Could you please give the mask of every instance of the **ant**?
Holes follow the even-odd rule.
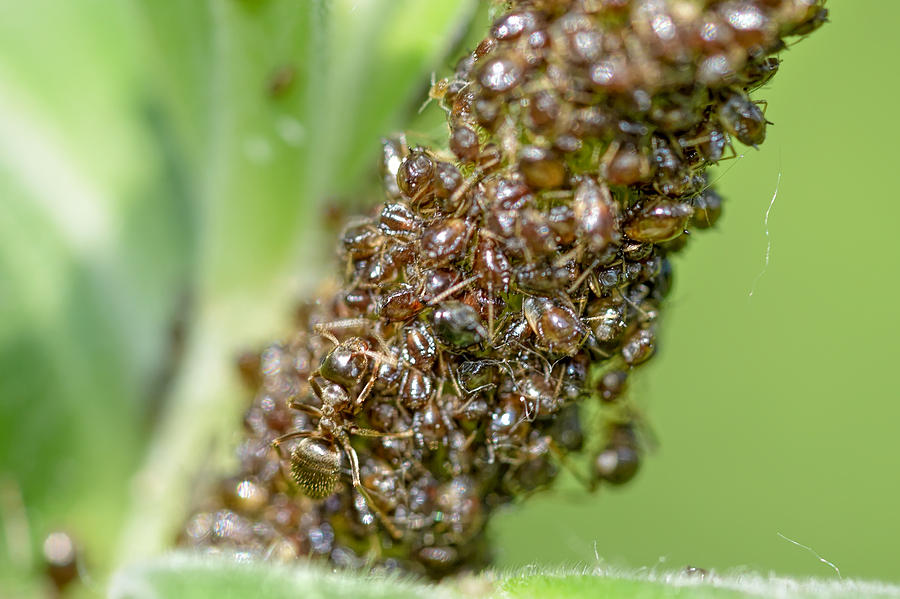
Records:
[[[341,342],[328,329],[351,328],[368,324],[365,319],[349,319],[315,325],[315,331],[335,343],[335,347],[327,354],[320,365],[308,378],[311,389],[321,402],[321,408],[293,400],[290,407],[319,419],[314,430],[291,431],[273,440],[272,444],[282,456],[281,444],[292,439],[302,438],[290,453],[291,476],[303,493],[312,499],[324,499],[332,494],[339,480],[342,452],[349,461],[352,484],[379,518],[392,537],[399,539],[403,535],[373,500],[369,492],[361,483],[359,457],[349,440],[351,436],[390,438],[407,438],[413,435],[412,430],[389,433],[360,427],[355,424],[354,417],[360,411],[375,380],[379,364],[383,362],[394,363],[394,359],[386,354],[371,351],[368,341],[359,337],[351,337]],[[355,388],[362,380],[370,365],[370,357],[373,363],[371,376],[356,398],[351,398],[348,388]]]

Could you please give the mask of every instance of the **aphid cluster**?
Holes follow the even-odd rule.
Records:
[[[579,475],[587,486],[626,483],[636,474],[642,453],[635,413],[624,392],[631,372],[655,354],[661,303],[671,285],[670,254],[684,246],[687,230],[714,226],[723,201],[708,185],[705,169],[725,157],[733,139],[754,147],[765,139],[764,111],[747,95],[774,75],[785,36],[809,34],[827,15],[819,0],[521,0],[493,24],[488,37],[431,91],[449,117],[449,151],[407,146],[402,139],[383,142],[384,201],[373,214],[348,225],[340,238],[341,282],[317,301],[303,307],[297,333],[241,364],[257,392],[245,419],[247,435],[239,450],[240,470],[187,524],[181,540],[189,546],[237,548],[281,559],[320,555],[337,564],[397,567],[436,576],[484,565],[490,557],[484,527],[494,508],[551,483],[576,454],[587,454],[590,470]]]

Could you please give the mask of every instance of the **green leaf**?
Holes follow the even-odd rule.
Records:
[[[724,576],[713,573],[700,576],[683,573],[647,572],[642,573],[602,569],[574,571],[540,572],[533,568],[509,574],[494,573],[448,580],[436,586],[394,576],[330,570],[316,564],[280,565],[244,561],[234,558],[177,554],[169,557],[130,567],[115,574],[109,588],[109,598],[114,599],[140,599],[146,597],[216,597],[220,599],[247,597],[291,598],[301,596],[307,599],[320,597],[358,599],[388,597],[458,598],[489,597],[508,599],[570,599],[728,599],[748,597],[777,597],[786,599],[825,598],[837,599],[854,597],[891,598],[900,597],[900,587],[878,583],[847,580],[801,580],[748,573]]]
[[[585,597],[611,599],[724,599],[757,597],[795,599],[831,598],[835,599],[859,597],[888,598],[900,596],[900,587],[879,583],[850,580],[797,579],[746,573],[738,575],[718,575],[713,573],[702,576],[688,574],[683,572],[669,573],[662,572],[638,573],[622,571],[607,571],[602,568],[599,572],[544,574],[525,573],[501,580],[498,585],[498,596],[514,599],[545,599]]]
[[[196,597],[214,597],[221,599],[252,597],[265,597],[269,599],[321,598],[386,599],[436,599],[454,596],[449,592],[395,576],[375,576],[331,571],[311,565],[284,566],[256,563],[244,563],[218,558],[207,558],[188,555],[175,555],[168,558],[124,570],[115,575],[110,584],[108,596],[112,599],[141,599],[153,597],[179,597],[185,599]]]
[[[119,3],[97,0],[64,3],[39,0],[30,3],[0,2],[0,195],[0,415],[0,483],[7,498],[21,497],[22,511],[9,507],[19,500],[0,505],[1,527],[27,530],[15,547],[0,543],[0,564],[6,566],[5,554],[21,556],[13,565],[28,568],[43,534],[55,527],[70,529],[99,562],[107,561],[126,495],[125,481],[135,465],[147,429],[141,422],[167,347],[175,286],[185,273],[177,260],[185,230],[170,224],[178,206],[167,198],[147,197],[159,164],[149,149],[133,89],[139,65],[129,13]]]

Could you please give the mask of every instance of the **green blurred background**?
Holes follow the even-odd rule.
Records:
[[[124,562],[163,550],[189,499],[195,473],[227,468],[244,397],[233,376],[232,357],[276,336],[289,318],[291,302],[321,277],[331,244],[321,224],[328,207],[375,199],[377,136],[409,127],[427,140],[439,134],[437,106],[416,117],[431,70],[446,74],[470,24],[478,37],[488,24],[484,5],[460,0],[208,0],[0,1],[0,580],[21,584],[36,570],[40,541],[49,530],[66,529],[83,545],[95,579]],[[900,397],[893,384],[900,324],[894,296],[899,290],[894,148],[900,129],[896,115],[899,4],[873,0],[829,0],[832,22],[785,53],[779,77],[757,96],[768,99],[769,137],[760,151],[749,150],[717,171],[727,210],[716,231],[698,234],[676,264],[676,287],[667,309],[662,350],[632,388],[661,442],[636,482],[589,497],[570,481],[501,514],[494,526],[500,565],[594,563],[596,553],[609,562],[639,567],[747,569],[833,576],[814,555],[778,537],[778,533],[814,548],[849,576],[900,581],[900,447],[896,435]],[[779,183],[767,230],[763,218]]]

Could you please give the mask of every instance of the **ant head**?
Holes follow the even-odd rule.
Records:
[[[341,458],[341,451],[334,443],[320,438],[304,438],[291,453],[291,474],[302,492],[307,496],[313,499],[322,499],[331,495],[338,481]]]
[[[348,388],[355,386],[364,375],[369,363],[366,353],[370,347],[366,341],[357,337],[353,337],[342,342],[328,353],[321,365],[319,373],[323,378]]]

